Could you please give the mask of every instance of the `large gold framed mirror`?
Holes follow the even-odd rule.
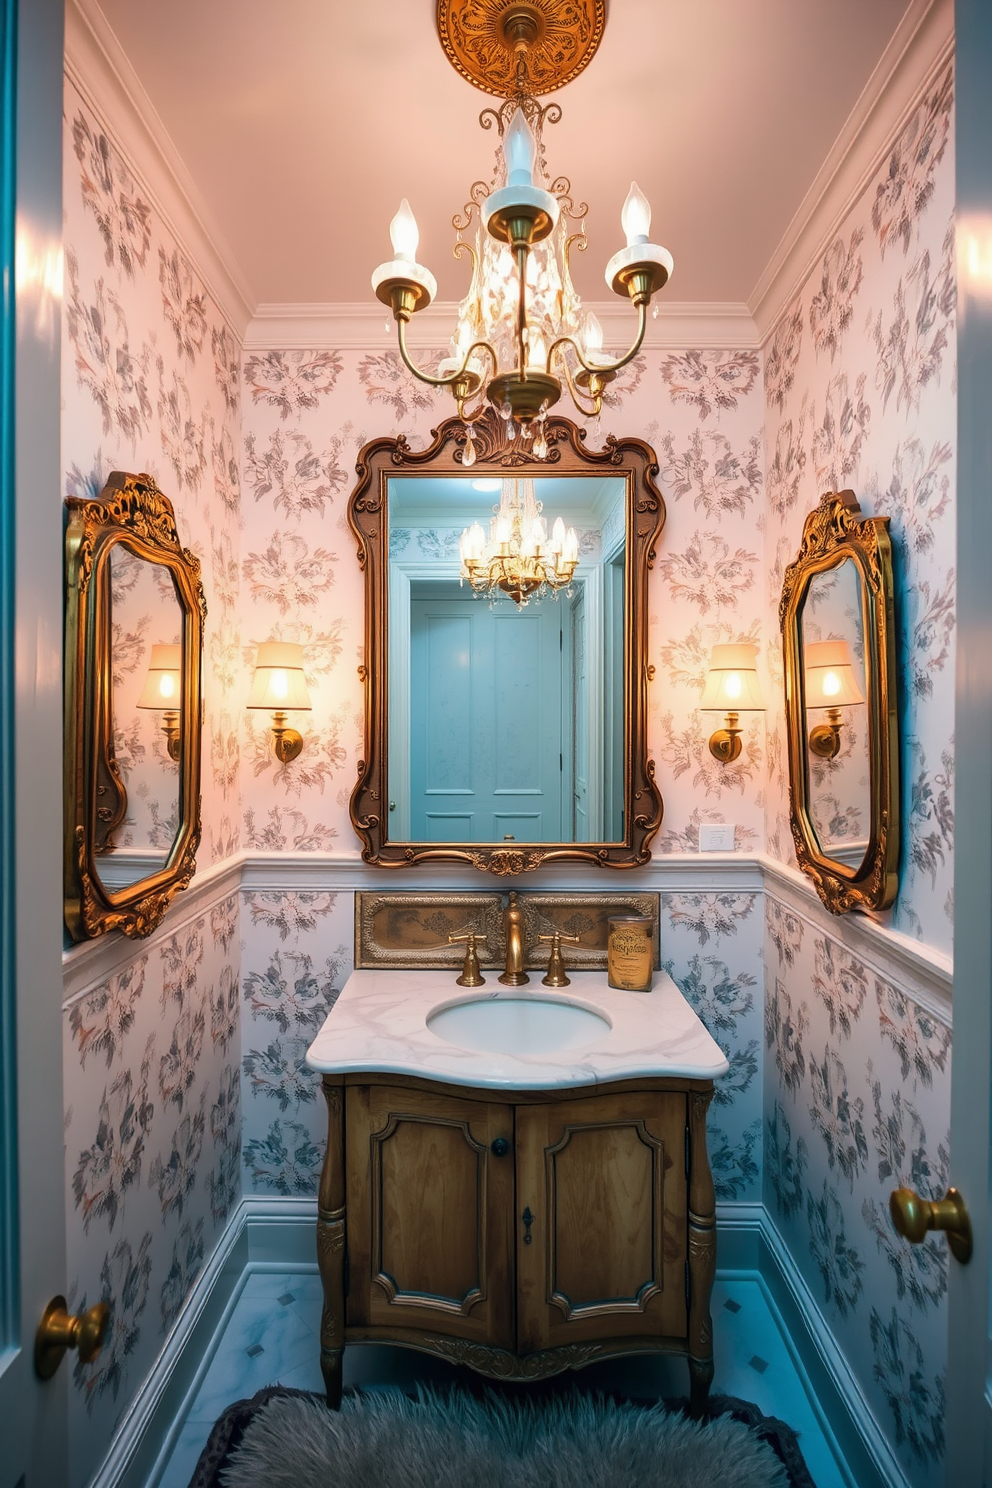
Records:
[[[783,639],[790,782],[790,818],[797,860],[829,910],[838,914],[855,908],[881,910],[896,899],[899,843],[899,781],[892,553],[887,517],[862,517],[853,490],[826,494],[805,522],[801,550],[785,574],[779,612]]]
[[[201,662],[206,607],[198,559],[180,543],[172,506],[149,476],[113,472],[98,500],[69,498],[66,503],[65,786],[64,894],[66,923],[73,940],[84,940],[115,929],[134,937],[146,936],[159,924],[171,900],[192,878],[200,832]]]
[[[499,875],[519,874],[562,859],[623,869],[645,863],[662,818],[662,804],[647,751],[647,582],[665,517],[654,452],[642,440],[609,438],[601,451],[586,449],[582,432],[566,418],[547,418],[548,457],[538,461],[505,439],[503,419],[491,409],[473,424],[474,463],[465,465],[466,426],[456,417],[439,426],[428,449],[414,452],[402,437],[376,439],[362,449],[349,515],[365,577],[365,755],[351,801],[351,816],[367,862],[387,867],[456,860]]]

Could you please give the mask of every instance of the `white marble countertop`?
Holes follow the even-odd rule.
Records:
[[[307,1053],[308,1067],[326,1073],[397,1073],[479,1088],[534,1089],[583,1086],[638,1077],[665,1076],[710,1079],[719,1077],[730,1067],[723,1053],[668,975],[657,971],[651,993],[625,992],[608,987],[606,971],[572,973],[570,986],[556,990],[542,986],[539,973],[531,973],[531,982],[523,988],[505,988],[488,970],[484,987],[472,989],[457,987],[453,970],[389,970],[354,970]],[[584,1046],[541,1054],[476,1052],[449,1043],[427,1028],[427,1017],[439,1008],[469,999],[536,999],[568,1002],[597,1012],[611,1024]]]

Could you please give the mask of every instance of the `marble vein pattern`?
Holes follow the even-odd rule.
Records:
[[[531,1089],[581,1086],[640,1076],[665,1075],[707,1079],[725,1074],[727,1059],[666,974],[658,974],[651,993],[621,992],[608,986],[604,972],[575,972],[569,987],[559,990],[543,989],[538,981],[521,988],[457,988],[453,977],[443,980],[436,971],[354,971],[306,1055],[309,1067],[324,1072],[346,1073],[371,1071],[404,1074],[482,1088]],[[463,1001],[557,1001],[598,1012],[610,1025],[592,1035],[588,1046],[546,1052],[492,1053],[467,1049],[446,1041],[427,1026],[427,1019],[435,1010]]]

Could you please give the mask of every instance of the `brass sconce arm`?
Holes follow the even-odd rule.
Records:
[[[830,708],[827,715],[828,722],[817,725],[810,730],[808,740],[810,751],[818,757],[827,760],[832,760],[838,755],[841,745],[842,716],[840,708]]]
[[[303,739],[300,732],[286,725],[287,715],[285,711],[277,710],[272,715],[273,751],[282,764],[286,764],[298,757],[303,748]]]
[[[732,762],[740,756],[742,749],[739,715],[737,712],[728,712],[725,717],[725,724],[723,728],[715,731],[710,737],[708,743],[710,753],[723,764]]]
[[[179,720],[180,715],[178,710],[168,710],[163,712],[162,732],[165,736],[168,755],[173,762],[179,762],[181,743]]]

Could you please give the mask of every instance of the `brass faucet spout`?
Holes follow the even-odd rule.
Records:
[[[498,979],[501,984],[511,986],[520,986],[528,983],[530,979],[524,968],[525,952],[522,911],[519,906],[516,891],[510,891],[503,918],[505,943],[505,969]]]

